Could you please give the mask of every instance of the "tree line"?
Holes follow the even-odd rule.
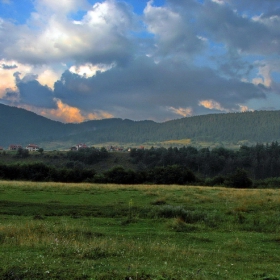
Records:
[[[157,167],[144,171],[140,171],[126,170],[122,167],[115,167],[101,174],[96,173],[93,168],[57,168],[53,166],[49,166],[43,163],[37,162],[39,163],[19,164],[6,165],[0,164],[0,179],[5,180],[18,180],[44,182],[56,182],[77,183],[81,182],[96,183],[130,184],[160,184],[169,185],[173,184],[184,185],[223,185],[231,187],[244,188],[248,188],[252,186],[252,181],[247,176],[246,172],[239,170],[229,176],[223,177],[223,179],[216,177],[207,181],[199,178],[190,170],[177,165],[162,167]]]
[[[110,155],[106,149],[100,149],[90,148],[77,151],[70,151],[64,154],[68,161],[62,166],[56,166],[41,162],[29,163],[25,160],[24,163],[0,164],[0,179],[11,180],[70,182],[114,183],[116,184],[157,184],[202,185],[213,186],[217,185],[240,188],[261,187],[274,187],[278,188],[280,185],[280,146],[277,141],[270,144],[258,144],[252,147],[242,146],[237,150],[230,150],[222,147],[211,149],[208,148],[198,149],[191,146],[180,148],[153,148],[145,150],[141,149],[132,149],[130,153],[130,160],[136,168],[133,170],[124,169],[121,165],[98,174],[91,165],[107,159]],[[14,157],[29,157],[28,153],[19,150]]]
[[[238,168],[245,170],[251,179],[258,180],[273,177],[280,177],[280,146],[277,141],[270,144],[257,144],[251,147],[246,146],[242,146],[237,150],[232,150],[221,147],[212,149],[206,148],[198,149],[191,146],[179,148],[160,148],[158,149],[152,148],[148,150],[133,149],[130,154],[132,162],[143,168],[150,168],[158,166],[179,165],[189,169],[196,174],[204,178],[211,178],[215,176],[224,176],[235,172]]]

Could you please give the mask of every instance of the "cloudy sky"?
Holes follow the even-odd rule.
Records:
[[[136,120],[150,119],[160,122],[172,119],[202,114],[280,109],[280,0],[122,0],[0,0],[0,103],[24,108],[46,117],[64,122],[79,122],[91,119],[98,119],[114,117]]]

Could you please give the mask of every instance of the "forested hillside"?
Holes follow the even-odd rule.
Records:
[[[233,113],[221,114],[216,114],[197,116],[166,122],[161,124],[161,128],[158,132],[159,134],[168,132],[171,139],[176,139],[189,138],[206,141],[208,140],[213,141],[234,141],[247,140],[255,142],[271,142],[280,139],[280,111],[256,111],[254,112]]]
[[[48,119],[26,110],[14,107],[7,106],[0,103],[0,129],[1,133],[0,138],[0,146],[6,146],[10,144],[25,144],[31,142],[51,141],[58,138],[68,134],[75,130],[75,126],[54,121]]]
[[[65,143],[65,148],[69,148],[69,142],[76,143],[81,142],[93,145],[110,142],[143,144],[149,142],[157,142],[170,140],[189,139],[193,141],[206,141],[219,143],[224,141],[232,143],[245,140],[255,143],[264,143],[280,140],[280,111],[261,111],[238,113],[216,114],[198,116],[190,117],[159,123],[152,121],[137,121],[117,119],[109,119],[88,121],[78,124],[65,124],[42,117],[26,110],[0,104],[0,127],[1,131],[0,140],[0,146],[8,146],[9,144],[16,143],[25,145],[30,142],[42,143],[55,142]]]

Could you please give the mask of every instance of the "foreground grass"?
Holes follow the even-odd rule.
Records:
[[[0,182],[0,279],[264,279],[280,279],[280,190],[241,190],[221,188],[212,188],[177,186],[137,186],[82,184],[40,183],[17,182]]]

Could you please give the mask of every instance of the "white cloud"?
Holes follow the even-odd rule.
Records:
[[[63,15],[61,14],[66,14],[72,11],[75,11],[79,9],[85,9],[89,8],[89,3],[85,0],[58,0],[60,1],[54,0],[35,0],[35,6],[37,10],[38,11],[42,14],[50,13],[53,14],[53,13]]]
[[[204,44],[204,42],[195,33],[194,24],[189,23],[190,19],[184,14],[180,14],[179,12],[175,11],[168,7],[158,7],[152,6],[153,2],[149,1],[144,11],[144,21],[147,26],[147,30],[155,35],[156,41],[156,52],[160,55],[169,55],[172,53],[173,55],[180,54],[189,55],[200,51]]]
[[[129,58],[132,50],[132,44],[129,38],[129,33],[132,29],[134,24],[133,15],[128,6],[118,2],[112,1],[106,1],[94,5],[86,14],[80,22],[71,20],[63,16],[63,12],[59,8],[65,2],[55,1],[51,1],[49,6],[55,9],[57,6],[58,12],[50,14],[40,10],[33,14],[27,25],[17,26],[10,24],[6,24],[3,31],[6,35],[6,42],[2,43],[2,53],[6,58],[15,59],[22,63],[37,64],[57,63],[62,62],[72,61],[96,63],[110,63],[117,62],[122,63]],[[76,0],[68,3],[65,8],[67,10],[75,9]],[[40,2],[40,7],[49,2]]]
[[[101,64],[94,65],[90,63],[85,63],[87,64],[75,66],[71,66],[69,70],[72,73],[74,73],[84,77],[91,77],[95,75],[96,75],[97,72],[103,72],[108,70],[115,66],[114,65],[114,64],[109,65]]]
[[[257,75],[252,79],[252,82],[255,84],[262,84],[266,87],[268,88],[272,87],[273,88],[276,82],[277,83],[279,83],[279,81],[277,82],[273,79],[273,73],[280,73],[280,61],[276,60],[268,60],[264,61],[256,61],[255,64],[256,68],[258,71]]]
[[[211,0],[211,1],[221,5],[224,5],[225,4],[224,0]]]
[[[31,71],[37,73],[38,77],[37,79],[42,85],[46,85],[52,89],[54,88],[54,83],[58,80],[65,69],[64,67],[59,67],[59,68],[55,70],[56,69],[46,66],[44,66],[39,68],[37,67]]]

